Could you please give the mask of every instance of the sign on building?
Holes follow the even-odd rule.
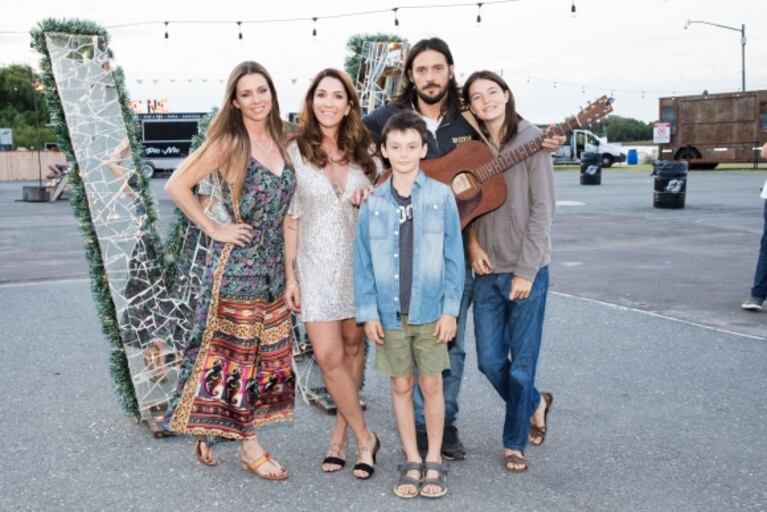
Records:
[[[665,144],[670,142],[671,132],[671,124],[666,122],[655,122],[653,130],[653,142],[657,144]]]
[[[13,144],[13,136],[12,129],[8,128],[0,128],[0,150],[4,150],[11,151]]]

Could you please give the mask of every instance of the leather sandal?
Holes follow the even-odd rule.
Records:
[[[420,487],[419,493],[422,497],[429,498],[440,498],[445,495],[447,491],[446,478],[447,470],[444,464],[435,462],[427,462],[429,461],[423,463],[423,476]],[[440,488],[436,493],[425,493],[424,489],[429,486]],[[427,478],[426,475],[429,470],[436,471],[438,475],[436,478]]]
[[[358,476],[355,474],[355,478],[362,480],[366,480],[373,476],[375,471],[374,467],[366,463],[359,462],[354,465],[353,470],[356,471],[364,471],[368,474],[363,477]],[[376,457],[378,452],[380,448],[380,442],[376,434],[374,432],[375,443],[374,448],[372,452],[372,460],[373,464],[376,464]]]
[[[336,469],[322,469],[322,471],[328,473],[332,473],[340,471],[345,466],[346,462],[345,460],[338,457],[332,456],[326,456],[322,462],[322,466],[330,464],[333,465],[340,466]]]
[[[541,446],[545,440],[547,431],[548,423],[547,417],[553,403],[553,393],[544,392],[540,395],[545,399],[546,403],[544,414],[544,426],[539,426],[535,425],[531,422],[529,432],[529,442],[534,446]],[[541,439],[537,443],[532,440],[534,439]]]
[[[321,466],[322,472],[331,473],[337,472],[344,468],[346,463],[345,459],[338,456],[342,453],[345,453],[347,447],[337,443],[331,443],[327,456],[323,460]],[[339,466],[338,468],[328,469],[323,468],[326,465],[332,465]]]
[[[393,491],[396,496],[407,499],[418,497],[420,490],[420,484],[423,477],[422,462],[409,461],[404,464],[400,464],[398,467],[400,474],[398,481],[393,488]],[[414,494],[408,494],[401,491],[400,486],[411,485],[415,488]],[[419,471],[419,479],[411,477],[406,474],[411,471]]]
[[[206,441],[200,440],[195,440],[195,454],[200,464],[211,467],[217,465],[217,461],[213,454],[212,449]]]
[[[524,457],[524,453],[522,450],[522,456],[514,454],[505,454],[504,457],[505,462],[504,466],[506,470],[512,473],[522,473],[528,470],[528,466],[526,460]],[[514,468],[509,466],[510,464],[519,465],[523,466],[519,468]]]
[[[248,462],[240,458],[241,466],[247,471],[263,479],[272,481],[277,480],[286,480],[288,477],[288,473],[280,464],[273,460],[271,456],[268,452],[264,452],[264,454],[253,461]],[[269,473],[262,473],[258,472],[258,468],[269,462],[270,462],[283,472],[275,476]]]

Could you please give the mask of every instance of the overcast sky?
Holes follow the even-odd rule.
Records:
[[[311,76],[324,67],[343,67],[346,40],[355,33],[394,32],[413,43],[422,37],[439,36],[448,41],[454,54],[458,79],[478,69],[502,70],[516,97],[519,111],[534,123],[559,122],[596,96],[614,91],[616,114],[651,121],[656,119],[658,96],[739,90],[741,83],[740,33],[697,23],[684,30],[687,18],[737,27],[746,23],[746,89],[767,89],[767,3],[763,0],[575,0],[577,15],[570,16],[571,0],[523,0],[482,6],[482,24],[476,25],[477,6],[407,10],[407,6],[462,3],[456,0],[348,1],[246,1],[132,0],[119,10],[113,2],[82,0],[2,1],[0,31],[28,31],[42,17],[89,19],[109,29],[116,64],[124,68],[131,98],[168,98],[171,111],[206,111],[220,103],[225,79],[232,67],[242,60],[257,60],[267,67],[276,80],[283,113],[297,110]],[[317,21],[317,39],[312,38],[312,21],[243,25],[243,41],[238,41],[235,21],[322,16],[397,7],[400,26],[396,33],[391,12]],[[27,63],[37,67],[38,56],[31,51],[27,34],[0,34],[0,64]],[[232,22],[225,25],[173,24],[183,20]],[[158,23],[120,28],[114,25],[146,21]],[[163,20],[170,20],[168,41],[164,40]]]

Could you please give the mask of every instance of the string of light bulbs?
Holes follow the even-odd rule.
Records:
[[[387,13],[392,13],[394,26],[399,28],[400,22],[398,15],[400,11],[410,10],[441,9],[477,6],[476,24],[480,26],[482,19],[481,11],[483,6],[513,3],[521,0],[490,0],[481,2],[468,2],[429,4],[403,5],[393,7],[331,14],[320,16],[308,16],[239,20],[180,20],[142,21],[104,26],[108,29],[119,29],[150,25],[159,25],[164,27],[164,39],[170,39],[169,25],[175,25],[196,24],[201,25],[235,25],[237,29],[237,38],[242,41],[243,37],[242,29],[244,25],[250,25],[280,23],[307,22],[312,22],[312,36],[317,37],[317,22],[323,20],[356,17]],[[15,35],[27,35],[29,31],[0,31],[0,34]],[[574,17],[576,11],[575,0],[571,0],[570,12]]]
[[[633,95],[640,96],[640,99],[662,97],[671,97],[702,94],[700,90],[695,91],[646,89],[629,89],[608,87],[592,84],[567,82],[529,75],[525,75],[525,84],[530,86],[533,82],[551,84],[553,90],[564,88],[569,88],[580,89],[581,93],[594,92],[601,94],[609,93],[609,97],[618,94]],[[723,88],[719,89],[706,89],[707,94],[724,93],[733,92],[733,88]],[[767,88],[767,84],[753,86],[750,90],[758,90],[763,88]],[[500,74],[503,75],[503,70],[500,70]]]
[[[648,99],[653,100],[659,97],[671,97],[702,94],[700,90],[676,90],[670,89],[666,90],[645,88],[646,89],[628,89],[603,86],[596,84],[570,82],[524,74],[517,80],[527,86],[532,86],[544,83],[554,91],[566,90],[576,90],[583,94],[606,94],[619,97],[633,96],[643,100]],[[161,78],[135,78],[130,80],[138,85],[150,84],[154,85],[163,84],[177,85],[206,84],[219,84],[224,83],[224,79],[220,77],[206,77]],[[274,81],[294,86],[311,82],[312,76],[294,76],[287,78],[276,77]],[[732,88],[707,89],[708,94],[732,92]],[[767,88],[767,84],[753,86],[755,90]],[[496,69],[499,74],[504,75],[504,69]],[[462,80],[467,73],[462,73],[459,75]],[[513,82],[509,83],[514,88]]]
[[[506,4],[520,1],[518,0],[491,0],[483,2],[464,2],[447,4],[413,5],[406,5],[387,8],[333,14],[321,16],[309,16],[282,18],[275,18],[252,20],[207,20],[203,21],[193,20],[167,20],[162,22],[165,28],[164,39],[169,39],[170,35],[168,29],[169,25],[200,24],[228,25],[236,24],[238,31],[238,39],[243,40],[242,26],[249,24],[255,25],[260,24],[303,22],[312,22],[312,36],[317,38],[318,30],[318,21],[325,20],[346,18],[388,13],[392,13],[394,27],[398,29],[400,25],[399,12],[406,10],[441,9],[477,6],[476,24],[481,24],[481,10],[484,5],[501,4]],[[161,23],[158,21],[144,21],[117,25],[106,26],[110,29],[118,29],[146,25],[155,25]]]

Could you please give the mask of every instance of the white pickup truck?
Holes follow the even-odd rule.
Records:
[[[626,154],[621,152],[619,147],[608,143],[601,142],[593,133],[588,130],[580,129],[575,129],[568,135],[565,143],[552,154],[553,164],[579,164],[582,152],[588,152],[599,153],[602,158],[602,167],[607,168],[611,167],[615,162],[625,162],[626,158]]]

